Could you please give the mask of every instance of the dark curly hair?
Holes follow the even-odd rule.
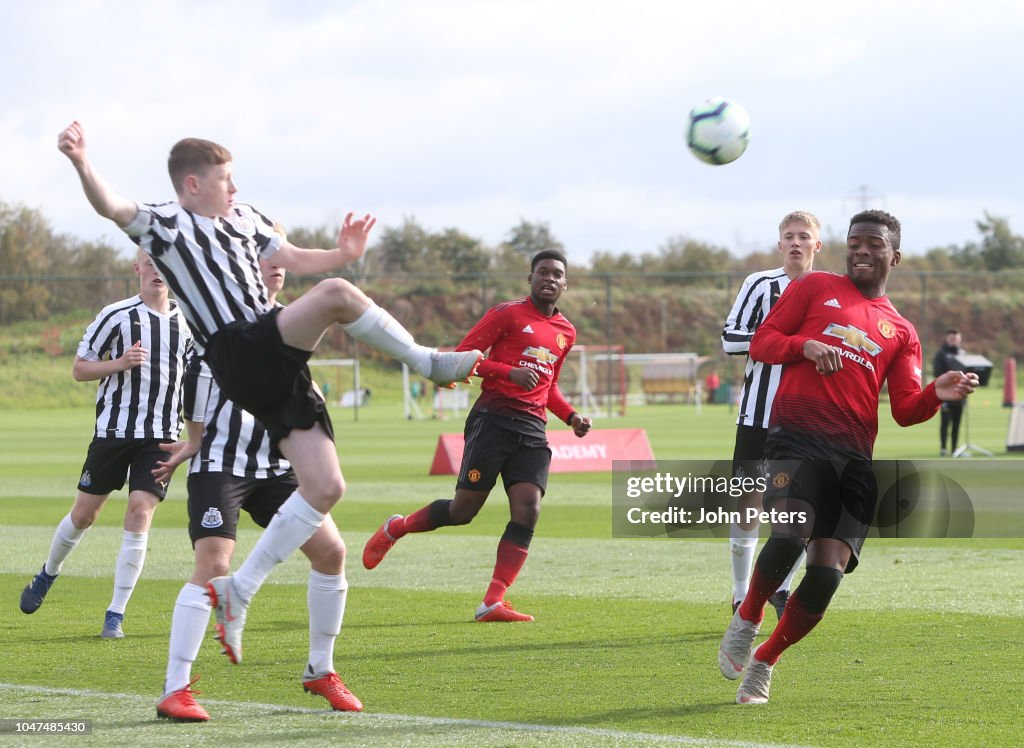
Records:
[[[568,264],[565,256],[561,251],[554,249],[545,249],[534,255],[531,261],[531,273],[535,270],[537,264],[542,260],[551,259],[559,261],[567,268]]]
[[[901,238],[901,226],[900,222],[897,218],[885,211],[873,209],[863,211],[853,216],[850,220],[850,227],[857,223],[871,223],[885,226],[889,229],[890,237],[890,241],[894,251],[899,250]]]

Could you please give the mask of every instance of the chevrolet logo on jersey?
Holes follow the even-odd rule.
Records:
[[[546,348],[537,346],[527,346],[520,356],[534,358],[538,363],[547,364],[553,364],[558,362],[559,357]]]
[[[841,339],[846,346],[858,351],[863,351],[872,356],[876,356],[883,351],[881,346],[869,338],[866,332],[855,327],[832,323],[824,330],[824,334]]]

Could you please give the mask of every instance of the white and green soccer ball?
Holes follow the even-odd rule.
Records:
[[[690,150],[698,159],[712,165],[721,165],[733,162],[745,152],[750,139],[750,117],[746,110],[736,102],[720,97],[714,97],[701,102],[690,111],[687,120],[687,143]]]

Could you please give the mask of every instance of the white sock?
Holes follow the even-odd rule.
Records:
[[[114,583],[114,591],[112,600],[108,610],[123,614],[141,574],[147,550],[148,533],[136,533],[125,530],[121,547],[116,561]]]
[[[307,541],[322,523],[325,515],[316,511],[296,490],[282,505],[260,537],[247,558],[233,576],[235,590],[243,604],[247,604],[276,565],[283,561]]]
[[[191,680],[191,666],[197,656],[206,633],[211,611],[211,607],[204,587],[187,582],[180,591],[175,603],[172,618],[169,645],[168,663],[165,682],[165,694],[185,687]]]
[[[369,306],[356,321],[341,325],[349,335],[407,364],[423,377],[430,374],[432,349],[417,344],[411,334],[385,310],[371,301]]]
[[[52,541],[50,551],[44,567],[46,573],[52,576],[59,574],[65,561],[72,551],[76,548],[87,529],[78,529],[73,525],[70,513],[59,522]]]
[[[341,629],[347,597],[348,584],[344,574],[336,575],[327,575],[311,570],[307,590],[307,600],[309,615],[309,674],[321,675],[330,672],[334,672],[333,654],[335,641]]]
[[[804,562],[806,558],[806,551],[804,551],[795,563],[786,578],[783,582],[779,589],[781,591],[790,591],[795,574],[804,566]]]
[[[745,530],[733,523],[730,528],[730,548],[732,560],[733,590],[733,601],[736,602],[744,599],[748,589],[752,572],[758,538],[758,524],[749,530]]]

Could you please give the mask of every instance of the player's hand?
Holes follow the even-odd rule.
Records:
[[[972,372],[966,373],[959,371],[949,371],[939,376],[934,382],[936,394],[941,401],[960,401],[970,395],[979,384],[978,374]]]
[[[79,163],[83,161],[85,157],[86,145],[84,129],[78,121],[74,121],[58,135],[58,149],[63,153],[74,163]]]
[[[148,357],[149,351],[141,347],[141,341],[138,341],[125,351],[125,353],[117,360],[120,362],[122,371],[137,367],[145,363]]]
[[[575,436],[582,438],[592,429],[592,420],[587,417],[583,417],[578,414],[575,414],[572,420],[572,426]]]
[[[346,215],[338,235],[337,245],[346,258],[346,262],[350,262],[363,256],[365,252],[369,234],[377,219],[367,214],[359,220],[353,220],[353,212]]]
[[[523,367],[511,369],[508,376],[510,381],[528,391],[536,387],[539,380],[539,376],[537,372],[531,369]]]
[[[159,447],[169,454],[165,460],[156,462],[157,467],[150,472],[157,481],[165,484],[169,483],[170,479],[178,465],[190,459],[198,452],[200,444],[189,441],[179,441],[171,443],[161,443]]]
[[[815,363],[818,374],[826,376],[833,374],[843,368],[841,352],[837,347],[827,345],[815,340],[807,340],[803,346],[803,353],[805,357]]]

